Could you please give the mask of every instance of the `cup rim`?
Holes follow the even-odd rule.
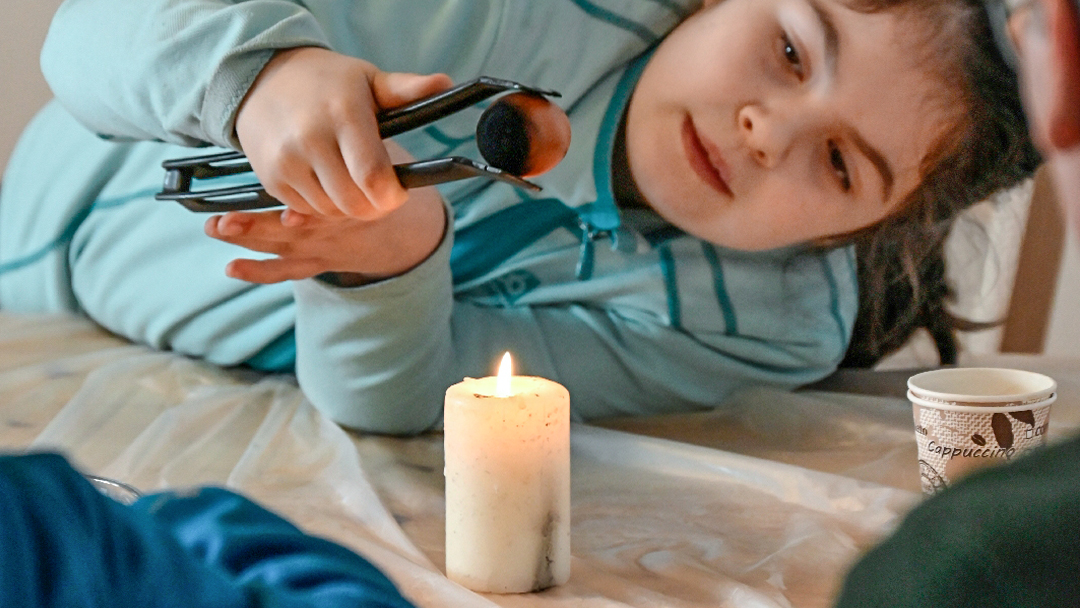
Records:
[[[1050,406],[1057,399],[1057,393],[1053,392],[1048,395],[1043,395],[1036,399],[1017,401],[981,401],[965,396],[955,400],[938,399],[917,395],[909,389],[907,396],[912,403],[923,407],[953,411],[980,413],[1010,412],[1037,409]]]
[[[971,406],[985,410],[989,407],[1012,408],[1019,410],[1037,406],[1043,401],[1056,399],[1057,384],[1054,379],[1041,373],[1018,369],[983,367],[971,367],[967,368],[941,368],[912,375],[907,381],[909,399],[921,399],[930,407],[936,407],[940,405],[949,405],[961,407],[967,404],[977,404]],[[976,374],[981,372],[1005,373],[1015,376],[1023,376],[1041,383],[1040,387],[1030,391],[1013,393],[976,395],[945,391],[932,390],[919,386],[920,380],[935,376],[966,375]]]

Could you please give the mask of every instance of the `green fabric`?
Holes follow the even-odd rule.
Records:
[[[950,489],[931,497],[909,513],[897,530],[858,562],[847,577],[836,608],[882,608],[1063,607],[1080,605],[1080,437],[1037,451],[1004,466],[975,473]]]

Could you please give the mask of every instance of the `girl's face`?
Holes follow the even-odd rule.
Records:
[[[660,215],[689,233],[719,245],[746,250],[768,249],[848,233],[885,219],[918,184],[920,163],[950,125],[943,86],[918,64],[925,54],[906,31],[920,22],[890,13],[865,14],[850,10],[836,0],[707,0],[705,7],[674,30],[656,49],[633,94],[626,119],[626,151],[629,168],[639,192]]]

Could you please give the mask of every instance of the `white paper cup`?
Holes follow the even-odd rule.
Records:
[[[928,495],[943,490],[971,470],[994,464],[999,464],[1045,444],[1051,404],[1056,400],[1057,382],[1045,375],[1021,370],[989,368],[948,368],[917,374],[908,379],[908,398],[912,401],[922,488]]]

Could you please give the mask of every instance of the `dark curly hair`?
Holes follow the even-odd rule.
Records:
[[[852,340],[841,366],[867,368],[903,345],[919,328],[926,328],[935,340],[942,364],[955,363],[957,352],[956,331],[988,326],[955,317],[946,308],[952,295],[945,273],[944,242],[960,211],[1031,176],[1041,160],[1030,138],[1021,102],[1017,77],[998,48],[983,0],[853,0],[848,6],[863,12],[898,11],[931,27],[913,28],[925,34],[923,63],[936,72],[953,93],[959,120],[939,141],[936,150],[923,161],[921,183],[888,219],[847,237],[855,244],[858,262],[859,306]]]

